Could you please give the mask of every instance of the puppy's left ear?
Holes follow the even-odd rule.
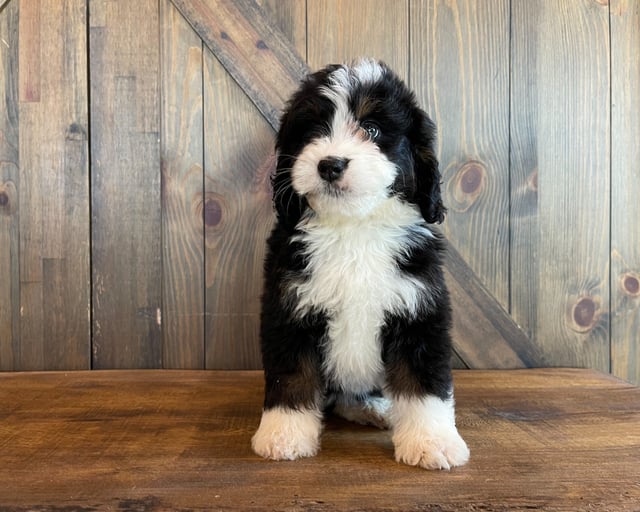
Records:
[[[414,199],[427,223],[441,223],[444,219],[446,209],[442,203],[441,190],[441,177],[435,151],[436,126],[422,109],[415,108],[411,138],[413,153],[416,182],[416,194]]]

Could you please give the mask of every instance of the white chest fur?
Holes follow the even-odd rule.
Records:
[[[325,374],[345,391],[363,393],[383,384],[380,331],[388,312],[413,316],[426,292],[422,283],[400,272],[396,263],[397,257],[407,249],[411,242],[407,234],[407,227],[416,228],[421,219],[411,207],[392,198],[380,214],[366,220],[343,219],[320,220],[312,217],[303,226],[304,233],[297,238],[305,244],[308,261],[308,279],[292,282],[290,292],[295,294],[298,313],[302,315],[311,311],[321,311],[328,316],[328,331],[324,346]]]

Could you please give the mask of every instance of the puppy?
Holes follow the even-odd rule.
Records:
[[[272,181],[277,222],[268,241],[261,323],[261,344],[265,376],[265,401],[260,425],[252,440],[253,451],[266,458],[279,460],[313,456],[319,451],[323,414],[327,404],[347,419],[391,429],[396,461],[431,469],[447,469],[467,463],[470,451],[456,429],[451,369],[450,303],[441,268],[444,240],[428,225],[442,222],[445,213],[440,194],[440,176],[434,151],[435,125],[417,105],[414,94],[385,64],[364,58],[350,65],[331,65],[307,77],[287,105],[277,137],[277,168]]]

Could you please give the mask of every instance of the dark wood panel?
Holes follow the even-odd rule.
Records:
[[[18,205],[19,171],[18,83],[18,52],[19,2],[14,2],[4,7],[0,15],[0,39],[7,44],[0,44],[0,277],[0,344],[0,371],[18,369],[17,361],[20,337],[19,332],[19,216]]]
[[[93,363],[96,368],[133,367],[162,367],[161,308],[162,266],[161,255],[160,130],[158,1],[150,0],[138,1],[134,10],[131,3],[122,0],[111,2],[90,2],[91,94],[93,293]]]
[[[311,68],[317,69],[331,63],[347,62],[361,56],[382,59],[388,64],[404,79],[408,78],[409,64],[408,38],[409,26],[407,3],[391,0],[351,0],[347,2],[336,0],[316,0],[307,4],[308,61]]]
[[[278,126],[281,107],[295,88],[299,79],[307,70],[304,62],[291,47],[286,37],[270,20],[259,6],[252,0],[172,0],[177,7],[231,75],[241,86],[263,115],[274,128]]]
[[[18,369],[77,369],[90,367],[89,331],[89,210],[86,14],[85,3],[81,0],[62,2],[51,0],[37,3],[21,1],[19,49],[19,113],[20,179],[18,192],[20,209],[20,335]]]
[[[512,322],[506,313],[496,314],[502,307],[490,294],[454,248],[449,246],[446,257],[445,273],[454,310],[453,321],[453,331],[454,350],[462,361],[471,368],[515,368],[543,366],[545,362],[541,353],[520,328]]]
[[[439,0],[411,1],[411,85],[438,127],[438,155],[443,176],[444,201],[449,210],[443,229],[450,241],[500,304],[507,310],[509,299],[509,254],[508,237],[509,215],[509,164],[508,158],[509,136],[509,1],[495,0],[487,2],[450,2]]]
[[[457,425],[472,450],[469,465],[449,471],[429,472],[395,463],[389,432],[330,418],[325,425],[319,456],[292,462],[268,462],[251,452],[250,439],[259,422],[262,399],[262,375],[256,372],[83,372],[71,374],[0,374],[0,401],[3,405],[0,444],[0,481],[4,483],[0,505],[7,512],[30,510],[240,510],[244,511],[307,510],[322,512],[345,510],[389,511],[410,510],[464,511],[553,510],[634,511],[640,501],[640,389],[592,371],[560,370],[527,370],[519,371],[460,371],[455,373]]]
[[[205,341],[204,336],[204,237],[203,126],[202,106],[203,100],[203,69],[202,42],[169,0],[160,0],[162,95],[161,163],[162,167],[163,271],[163,367],[168,368],[204,368]]]
[[[611,2],[611,75],[612,79],[611,174],[612,183],[611,254],[611,302],[612,372],[618,376],[640,385],[640,231],[639,227],[640,215],[640,109],[640,3],[615,0]]]
[[[213,55],[208,50],[205,54],[204,96],[205,148],[205,202],[204,206],[206,261],[206,363],[208,368],[227,369],[261,368],[258,332],[265,242],[274,220],[272,209],[270,178],[275,162],[273,151],[273,131],[235,82]]]
[[[511,236],[513,251],[511,278],[513,302],[518,321],[525,325],[549,362],[555,365],[585,366],[609,370],[609,266],[610,175],[609,18],[608,5],[585,0],[558,5],[545,2],[514,2],[512,13],[513,56],[511,80],[512,84],[513,140],[513,213]]]
[[[306,0],[257,0],[258,5],[260,5],[268,17],[268,24],[277,26],[280,29],[302,60],[306,62],[307,48],[307,4]]]

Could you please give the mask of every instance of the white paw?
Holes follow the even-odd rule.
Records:
[[[400,441],[394,441],[396,461],[415,466],[419,466],[428,469],[443,469],[447,470],[453,467],[463,465],[468,462],[470,454],[469,449],[454,427],[452,431],[446,434],[435,435],[430,432],[424,432],[420,438],[412,439],[406,438]]]
[[[456,466],[464,465],[469,459],[470,453],[466,444],[459,434],[455,426],[454,405],[452,399],[442,400],[436,397],[430,396],[419,399],[415,398],[410,399],[400,398],[394,402],[393,417],[393,441],[395,449],[395,458],[399,462],[428,469],[449,469]]]
[[[252,439],[252,447],[255,453],[265,458],[276,460],[293,460],[302,457],[309,457],[317,454],[320,444],[319,440],[322,427],[321,413],[316,410],[297,410],[281,407],[277,407],[263,412],[259,428]]]

